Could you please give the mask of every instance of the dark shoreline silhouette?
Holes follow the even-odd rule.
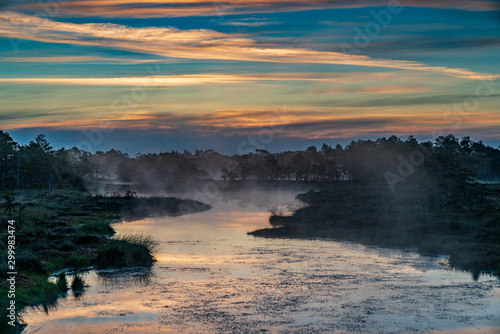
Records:
[[[390,247],[415,248],[425,254],[449,254],[451,267],[471,271],[475,279],[482,273],[489,272],[498,275],[500,269],[500,150],[466,138],[459,139],[452,135],[438,137],[435,141],[419,142],[411,136],[405,140],[395,137],[353,141],[345,147],[325,144],[319,149],[313,146],[305,150],[274,153],[259,149],[251,153],[229,156],[220,154],[212,150],[143,154],[133,158],[119,151],[88,153],[75,148],[54,150],[43,134],[27,145],[18,145],[7,132],[0,131],[0,194],[3,200],[0,219],[5,222],[12,218],[21,223],[17,236],[24,246],[24,253],[19,259],[25,298],[19,306],[48,302],[59,293],[55,285],[46,281],[49,272],[68,267],[79,269],[94,264],[93,259],[99,258],[104,267],[138,265],[129,259],[142,258],[146,266],[152,264],[151,240],[132,237],[125,240],[108,241],[113,231],[109,225],[119,219],[133,220],[151,216],[180,215],[209,209],[211,204],[173,198],[136,198],[134,191],[155,194],[187,192],[205,194],[208,186],[215,186],[214,195],[223,198],[222,193],[239,188],[249,189],[264,184],[270,189],[275,185],[317,189],[297,196],[308,205],[289,215],[274,213],[270,218],[271,228],[250,232],[253,236],[299,238],[330,238]],[[117,191],[124,192],[123,196],[94,196]],[[6,245],[2,242],[0,252],[6,253]],[[6,227],[0,236],[7,241]],[[119,260],[113,263],[107,260],[115,257]],[[5,292],[5,283],[0,288]]]

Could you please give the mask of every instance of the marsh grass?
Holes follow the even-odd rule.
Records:
[[[109,221],[101,219],[97,220],[94,220],[88,221],[82,224],[79,229],[81,231],[88,234],[106,235],[110,235],[114,234],[114,232],[113,228],[109,225]]]
[[[158,251],[159,242],[151,236],[150,235],[134,234],[124,234],[120,236],[114,239],[114,240],[118,240],[127,242],[133,244],[142,246],[147,248],[151,252],[149,253],[154,253]]]
[[[112,239],[98,250],[95,262],[99,268],[107,268],[128,267],[139,266],[150,267],[156,261],[152,255],[157,250],[158,243],[154,238],[150,236],[127,234],[114,239]]]
[[[72,254],[65,260],[63,260],[64,266],[78,270],[89,266],[92,264],[92,259],[89,255],[77,254]]]
[[[16,268],[22,277],[16,289],[16,303],[20,312],[24,307],[39,305],[44,311],[53,307],[64,287],[61,279],[59,285],[48,282],[49,273],[64,269],[79,270],[98,265],[114,267],[139,266],[150,267],[154,261],[152,254],[157,245],[151,237],[128,235],[113,239],[107,238],[115,233],[110,225],[123,217],[123,211],[140,211],[140,217],[146,217],[152,208],[155,213],[169,214],[178,213],[180,204],[198,203],[171,198],[136,198],[132,199],[112,197],[94,196],[83,192],[68,190],[23,190],[12,192],[0,192],[0,231],[0,239],[7,240],[6,221],[14,218],[16,226]],[[0,261],[0,291],[3,303],[7,294],[6,274],[8,270],[6,261]],[[0,314],[0,332],[3,333],[8,319],[5,315],[6,309],[2,307]],[[0,257],[7,259],[7,243],[0,243]],[[14,197],[14,205],[10,207],[11,217],[6,204],[9,197]],[[193,205],[193,211],[210,208],[206,205],[199,207]],[[19,320],[15,330],[23,329]]]

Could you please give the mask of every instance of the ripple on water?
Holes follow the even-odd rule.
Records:
[[[84,279],[91,286],[79,300],[68,297],[59,302],[59,308],[48,314],[33,310],[25,311],[26,333],[258,333],[328,333],[493,333],[500,324],[500,281],[484,275],[475,283],[470,274],[454,271],[443,266],[443,258],[431,258],[411,252],[363,246],[352,243],[323,240],[279,240],[254,238],[246,235],[247,231],[268,225],[262,210],[256,206],[239,207],[235,200],[224,203],[217,203],[211,211],[189,215],[189,220],[170,218],[147,219],[115,226],[118,233],[140,232],[153,235],[162,242],[152,274],[139,271],[117,271],[87,272]],[[293,199],[294,194],[288,194],[288,199]]]

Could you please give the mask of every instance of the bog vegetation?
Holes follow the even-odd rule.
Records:
[[[274,153],[259,149],[252,153],[229,156],[210,150],[140,154],[133,158],[117,150],[91,153],[74,148],[54,150],[43,134],[26,145],[17,144],[8,133],[0,131],[0,190],[3,206],[0,210],[1,238],[6,241],[7,219],[14,218],[17,224],[19,287],[18,306],[45,303],[70,289],[65,276],[61,274],[58,285],[47,282],[47,274],[63,268],[78,270],[89,266],[108,267],[141,265],[150,266],[153,262],[154,241],[146,237],[126,236],[119,239],[108,239],[114,233],[110,224],[121,219],[139,219],[149,215],[180,214],[209,209],[199,202],[157,198],[137,198],[130,190],[124,197],[111,193],[120,185],[127,189],[155,192],[189,190],[201,183],[216,180],[231,185],[265,182],[283,183],[312,182],[319,191],[304,193],[298,197],[308,205],[289,216],[277,213],[269,218],[273,228],[253,232],[255,236],[288,237],[329,237],[394,247],[414,247],[426,253],[451,255],[450,264],[473,272],[476,277],[482,271],[500,271],[500,150],[472,140],[468,137],[440,136],[434,141],[420,142],[411,136],[404,140],[397,137],[353,141],[345,147],[325,144],[319,149],[313,146],[305,150]],[[85,286],[77,274],[70,285],[82,290]],[[6,259],[6,242],[0,242],[0,255]],[[3,276],[6,272],[5,261],[1,261]],[[87,192],[104,194],[108,196],[94,196]],[[2,297],[6,287],[0,284]]]

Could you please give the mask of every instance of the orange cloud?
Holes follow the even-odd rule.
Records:
[[[447,117],[445,110],[438,108],[422,111],[416,108],[410,112],[397,108],[358,108],[336,108],[294,107],[285,109],[267,108],[247,108],[228,110],[221,110],[208,114],[191,115],[188,119],[184,119],[184,128],[196,128],[202,133],[214,133],[226,136],[249,135],[255,135],[261,129],[274,129],[275,134],[284,137],[310,139],[349,137],[357,137],[374,133],[388,133],[401,135],[414,134],[430,134],[438,128],[447,129],[451,131],[457,130],[457,126],[463,131],[470,129],[489,129],[498,125],[500,121],[493,111],[476,112],[458,125],[456,117]]]
[[[357,87],[343,87],[332,89],[319,89],[309,90],[308,93],[321,94],[353,93],[381,94],[390,94],[411,93],[415,93],[436,92],[436,89],[419,85],[373,85],[375,86]]]
[[[211,84],[217,84],[240,83],[258,80],[258,78],[254,76],[247,77],[243,76],[218,74],[201,74],[199,75],[160,76],[130,77],[96,78],[59,78],[0,78],[0,82],[27,84],[35,84],[74,85],[107,86],[146,86],[157,87],[180,86]]]
[[[282,82],[299,81],[308,82],[341,83],[365,82],[395,79],[399,77],[391,73],[373,73],[357,72],[355,73],[270,73],[248,74],[230,74],[212,73],[181,75],[159,76],[125,77],[86,78],[84,77],[55,77],[21,78],[0,78],[0,83],[32,84],[53,85],[79,85],[102,86],[133,86],[160,87],[183,86],[214,84],[231,84],[257,82]],[[362,92],[375,93],[415,92],[424,91],[424,86],[410,86],[378,86],[359,88],[340,88],[333,90],[318,90],[309,92],[326,93]]]
[[[71,63],[94,62],[107,62],[128,64],[145,63],[156,63],[160,60],[156,59],[144,59],[122,58],[101,57],[97,56],[55,56],[37,57],[33,56],[31,57],[0,57],[0,62],[17,62],[48,63]]]
[[[83,16],[114,17],[138,17],[142,18],[157,17],[215,16],[224,15],[238,15],[242,14],[298,11],[319,9],[381,7],[387,7],[387,0],[312,0],[307,2],[296,0],[246,0],[224,1],[188,0],[131,0],[126,2],[119,0],[77,0],[75,1],[65,1],[57,2],[57,7],[48,7],[50,12],[56,11],[58,16],[64,16],[79,17]],[[402,0],[401,6],[456,9],[471,11],[485,11],[492,10],[496,4],[492,1],[452,0],[420,0],[411,2]],[[12,10],[39,12],[44,8],[39,2],[34,1],[30,3],[13,4],[8,7]]]
[[[32,120],[32,121],[20,123],[15,122],[2,124],[2,130],[11,130],[29,128],[37,127],[50,128],[60,128],[77,129],[92,128],[98,126],[95,120],[73,120],[51,121],[36,121]]]
[[[40,127],[47,128],[83,129],[99,128],[104,121],[107,125],[111,124],[115,127],[123,129],[132,128],[147,128],[162,129],[166,130],[175,128],[165,124],[161,124],[157,121],[166,120],[161,115],[157,115],[142,111],[133,111],[123,115],[117,115],[113,114],[109,115],[104,115],[98,119],[94,117],[91,119],[81,119],[82,115],[66,115],[66,117],[70,117],[73,119],[59,120],[54,120],[59,116],[47,116],[33,120],[27,120],[24,118],[20,120],[11,120],[2,125],[2,130],[12,130],[16,129]]]
[[[423,111],[418,108],[404,109],[393,107],[346,107],[342,108],[330,107],[319,108],[315,107],[289,107],[285,108],[263,107],[258,108],[224,109],[207,113],[195,112],[187,114],[153,113],[146,110],[132,112],[127,115],[112,114],[104,116],[99,120],[94,119],[84,120],[80,119],[66,120],[29,120],[25,119],[8,121],[2,124],[2,130],[8,130],[37,127],[76,130],[98,128],[102,120],[109,122],[113,128],[152,131],[165,134],[174,133],[190,136],[217,135],[224,136],[244,136],[257,134],[263,129],[271,130],[275,136],[290,138],[315,139],[367,136],[373,134],[420,135],[429,135],[438,128],[454,133],[459,130],[463,133],[483,130],[487,133],[493,133],[500,123],[496,111],[478,111],[458,124],[455,115],[447,116],[446,111],[437,107]],[[78,114],[70,116],[76,118]]]
[[[238,34],[227,34],[205,29],[181,30],[173,28],[135,28],[113,24],[77,24],[62,22],[11,12],[0,12],[0,36],[45,42],[81,45],[92,45],[110,48],[152,54],[167,57],[194,59],[210,59],[265,62],[338,64],[343,65],[387,68],[420,71],[435,72],[460,78],[492,80],[500,76],[473,72],[466,69],[428,66],[418,62],[401,60],[377,59],[359,55],[349,55],[338,52],[328,52],[305,49],[258,47],[255,41]]]

